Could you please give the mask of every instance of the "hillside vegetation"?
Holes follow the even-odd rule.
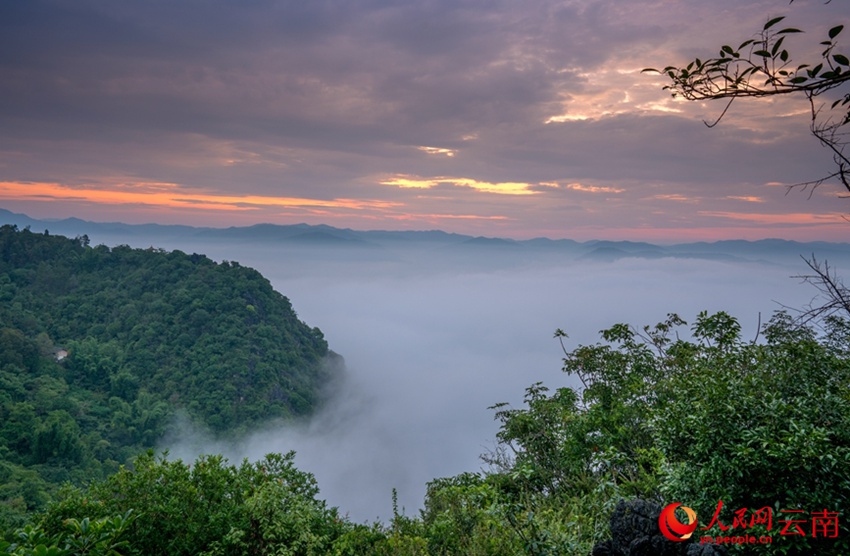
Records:
[[[0,514],[16,515],[41,506],[55,483],[101,478],[146,448],[156,445],[177,411],[217,433],[237,433],[262,420],[307,414],[316,405],[318,388],[326,378],[322,359],[330,354],[320,329],[309,327],[298,319],[288,299],[279,293],[257,271],[230,262],[216,263],[203,255],[126,247],[90,246],[86,236],[72,239],[0,226],[0,500]]]
[[[609,519],[619,500],[639,498],[665,504],[680,501],[696,512],[700,532],[688,541],[657,546],[640,545],[628,554],[725,554],[725,548],[699,544],[698,536],[773,539],[770,544],[730,546],[732,554],[841,555],[850,551],[850,533],[844,513],[850,499],[850,327],[845,319],[827,318],[820,330],[798,325],[781,312],[762,328],[763,342],[743,341],[737,321],[725,313],[700,314],[690,329],[691,340],[682,340],[677,333],[686,323],[674,314],[658,325],[637,330],[620,324],[602,332],[604,342],[565,352],[564,371],[579,376],[585,387],[549,392],[541,383],[528,387],[524,407],[494,406],[501,428],[496,449],[484,457],[491,469],[434,480],[428,484],[422,513],[408,517],[396,507],[390,523],[356,524],[320,499],[314,477],[295,468],[293,454],[271,455],[255,463],[230,464],[218,456],[205,456],[190,464],[146,453],[107,479],[82,488],[66,488],[46,512],[34,516],[29,524],[0,538],[0,552],[18,555],[202,555],[468,556],[626,554],[612,549]]]
[[[757,339],[742,338],[740,325],[729,313],[699,313],[690,325],[673,313],[655,326],[615,325],[601,332],[601,342],[568,349],[563,331],[554,334],[564,343],[563,371],[580,379],[581,387],[549,390],[541,383],[530,385],[520,407],[496,403],[491,409],[500,425],[495,448],[482,457],[488,468],[428,482],[422,511],[410,517],[394,503],[389,523],[357,524],[321,499],[315,477],[295,467],[295,454],[272,454],[256,462],[231,463],[213,454],[188,463],[140,450],[164,430],[173,411],[184,411],[219,431],[236,430],[266,415],[291,415],[311,407],[321,356],[328,351],[319,333],[298,322],[287,303],[255,271],[186,254],[87,246],[85,238],[71,240],[4,228],[2,289],[0,461],[0,552],[17,556],[126,555],[307,555],[460,556],[680,554],[708,556],[726,554],[726,546],[700,545],[700,537],[771,539],[770,543],[729,546],[728,554],[843,555],[850,553],[850,529],[845,513],[850,504],[850,321],[838,313],[802,324],[780,311],[764,324]],[[661,506],[678,502],[694,513],[694,537],[663,537],[656,518],[637,536],[611,533],[611,515],[621,500],[640,499]],[[273,338],[285,338],[290,350],[260,358],[281,347]],[[307,366],[283,365],[294,352]],[[68,479],[76,483],[53,492],[49,485]],[[58,363],[55,353],[61,346],[69,355]]]

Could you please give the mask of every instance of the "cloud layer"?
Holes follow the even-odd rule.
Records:
[[[398,260],[364,251],[298,251],[279,246],[183,245],[180,249],[200,251],[257,268],[291,300],[301,319],[323,330],[332,348],[345,357],[348,371],[345,380],[335,385],[324,410],[307,423],[262,429],[236,443],[218,443],[190,429],[165,443],[176,457],[191,458],[200,453],[221,452],[236,462],[244,457],[258,458],[270,451],[297,451],[296,465],[316,474],[324,498],[359,522],[391,518],[391,491],[398,488],[400,504],[411,514],[421,507],[428,480],[483,468],[479,455],[494,447],[497,424],[489,407],[501,401],[520,407],[525,388],[540,380],[551,388],[578,384],[560,371],[562,351],[553,333],[558,327],[568,332],[567,349],[600,341],[598,331],[621,321],[636,326],[658,323],[671,311],[692,322],[698,312],[724,310],[739,318],[746,338],[755,338],[756,327],[783,304],[802,308],[815,292],[788,276],[801,273],[803,264],[789,256],[785,264],[684,259],[623,259],[612,264],[578,260],[538,262],[514,266],[505,263],[504,253],[489,250],[465,251],[461,260],[451,251]]]
[[[738,104],[717,129],[706,130],[699,120],[715,118],[723,107],[677,102],[660,89],[664,81],[639,70],[711,55],[720,45],[749,38],[769,16],[788,14],[789,21],[812,32],[794,40],[803,53],[838,16],[838,6],[774,1],[702,3],[662,0],[623,3],[614,0],[501,2],[432,0],[411,2],[250,1],[112,3],[96,0],[68,3],[36,0],[0,5],[0,183],[0,204],[36,216],[76,216],[104,219],[234,225],[263,221],[327,223],[358,228],[445,228],[468,233],[522,237],[733,237],[844,238],[845,230],[834,188],[786,196],[784,185],[822,176],[832,159],[808,134],[807,105],[788,99]],[[805,212],[817,216],[804,221],[791,214]]]

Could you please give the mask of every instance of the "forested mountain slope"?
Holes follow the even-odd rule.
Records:
[[[0,226],[0,486],[0,504],[13,513],[38,504],[51,484],[66,480],[91,480],[113,470],[144,448],[154,446],[178,411],[220,433],[239,431],[261,420],[306,414],[315,406],[318,388],[326,378],[322,360],[330,353],[320,330],[299,321],[288,299],[274,290],[269,282],[256,271],[227,261],[219,264],[202,255],[118,247],[89,246],[87,237],[72,239]]]

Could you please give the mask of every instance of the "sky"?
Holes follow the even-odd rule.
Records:
[[[630,239],[660,242],[777,237],[788,239],[846,241],[848,203],[836,185],[788,192],[788,185],[822,177],[832,169],[832,157],[809,133],[810,110],[804,99],[776,98],[734,103],[720,125],[709,130],[702,121],[717,119],[724,106],[672,99],[661,76],[641,73],[641,68],[683,64],[749,38],[771,17],[787,15],[787,24],[807,31],[788,38],[788,48],[801,62],[833,26],[848,19],[843,2],[810,1],[576,0],[250,1],[142,1],[138,2],[15,0],[0,5],[0,207],[38,217],[225,227],[306,222],[358,229],[441,229],[465,234],[517,238]]]

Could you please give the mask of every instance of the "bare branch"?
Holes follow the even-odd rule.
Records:
[[[814,286],[819,292],[803,310],[797,310],[801,314],[796,318],[800,323],[805,324],[843,312],[846,317],[850,317],[850,292],[826,261],[820,262],[812,254],[811,258],[802,257],[814,274],[798,275],[794,277]]]

